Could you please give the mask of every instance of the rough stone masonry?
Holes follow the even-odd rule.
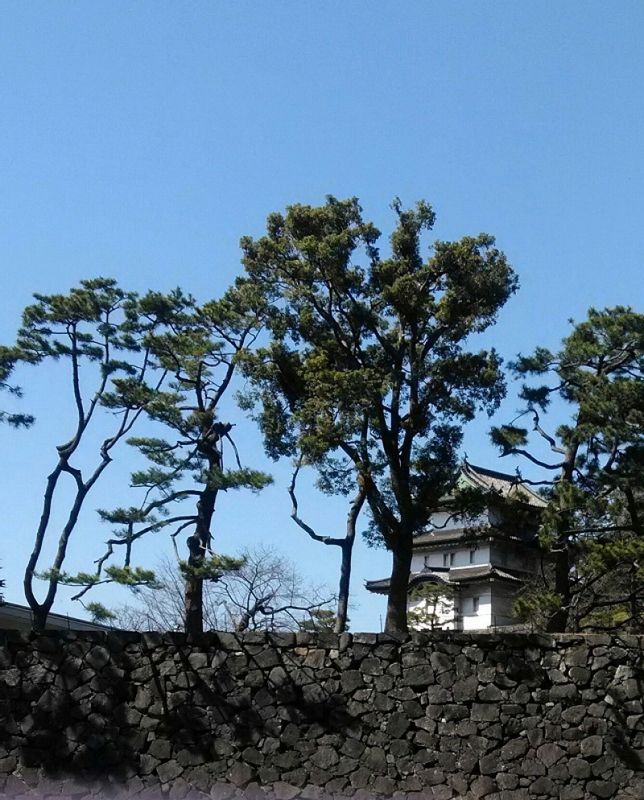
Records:
[[[0,792],[6,797],[166,796],[178,800],[188,797],[301,799],[394,797],[398,800],[518,800],[604,798],[644,798],[643,636],[417,634],[399,639],[379,634],[208,634],[192,638],[181,634],[54,632],[39,635],[0,631]]]

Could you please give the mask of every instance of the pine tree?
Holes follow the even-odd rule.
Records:
[[[146,407],[146,413],[162,435],[130,438],[127,442],[147,460],[149,466],[132,474],[131,484],[144,492],[141,505],[100,511],[103,520],[118,526],[115,535],[107,541],[107,550],[99,560],[96,573],[90,576],[65,576],[66,583],[85,586],[75,597],[79,600],[91,586],[112,581],[139,586],[130,566],[133,546],[142,536],[170,530],[185,580],[185,630],[191,634],[203,631],[203,582],[220,580],[225,572],[239,569],[244,561],[214,551],[212,529],[216,503],[220,492],[243,488],[258,491],[272,481],[265,473],[242,466],[232,435],[234,424],[219,418],[220,408],[241,357],[258,334],[259,326],[253,289],[247,282],[240,281],[220,300],[200,305],[178,290],[167,296],[152,291],[138,301],[137,312],[144,318],[163,319],[164,331],[151,331],[146,340],[150,361],[156,371],[169,376],[167,387],[158,391]],[[182,531],[189,531],[186,558],[176,547],[176,538]],[[124,567],[105,566],[117,548],[124,551]],[[229,453],[235,463],[231,469],[226,462]],[[150,572],[148,583],[155,578]]]
[[[36,302],[25,308],[15,347],[4,349],[3,381],[8,377],[8,367],[23,361],[32,365],[68,363],[70,398],[60,401],[71,403],[76,417],[73,428],[56,448],[55,463],[47,478],[40,518],[34,536],[34,545],[25,571],[24,582],[25,596],[33,612],[34,628],[43,629],[55,597],[68,547],[86,499],[111,462],[116,445],[127,436],[140,417],[155,388],[147,383],[149,372],[148,350],[143,339],[159,322],[152,317],[142,320],[136,313],[136,295],[121,290],[112,279],[99,278],[84,281],[67,294],[34,295]],[[88,451],[89,432],[100,417],[107,418],[103,411],[108,394],[112,395],[109,407],[116,412],[112,431],[99,446],[93,467],[86,471],[77,466],[78,460],[91,457]],[[55,499],[64,496],[65,479],[71,486],[71,497],[61,529],[53,533],[52,508]],[[39,574],[38,565],[47,542],[52,536],[57,539],[51,566]],[[33,580],[42,576],[48,583],[45,598],[40,603],[34,593]]]
[[[600,310],[590,309],[587,320],[575,326],[557,354],[539,347],[532,356],[518,358],[512,367],[517,376],[541,379],[539,384],[524,383],[521,393],[525,406],[521,415],[531,419],[532,432],[514,422],[492,430],[492,439],[505,455],[518,454],[541,469],[545,476],[540,482],[549,501],[542,520],[539,538],[549,560],[541,580],[524,594],[519,607],[526,616],[540,615],[547,629],[553,631],[611,628],[620,625],[640,629],[644,621],[644,446],[641,439],[644,428],[644,316],[622,306]],[[571,409],[571,418],[552,432],[542,418],[555,397]],[[544,444],[551,457],[542,454],[535,442]]]
[[[516,287],[516,277],[491,236],[466,237],[456,242],[436,242],[427,259],[421,253],[423,233],[432,229],[435,217],[432,208],[422,201],[411,211],[394,202],[396,225],[390,239],[391,255],[382,257],[377,246],[381,232],[364,220],[357,199],[341,201],[330,196],[322,207],[296,205],[268,218],[266,235],[259,239],[243,238],[244,263],[250,277],[265,288],[270,311],[268,322],[273,341],[260,353],[265,372],[258,377],[267,390],[261,420],[268,446],[278,454],[290,445],[304,451],[308,462],[336,459],[338,474],[352,472],[354,485],[364,491],[376,533],[392,553],[393,560],[386,624],[387,632],[407,631],[407,596],[413,537],[426,525],[436,505],[455,480],[462,428],[479,410],[494,411],[505,390],[497,352],[467,350],[473,335],[486,329]]]

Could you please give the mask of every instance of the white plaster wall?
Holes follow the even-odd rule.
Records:
[[[479,630],[499,626],[515,624],[516,620],[513,613],[514,593],[510,587],[498,585],[489,586],[480,585],[463,587],[453,598],[439,599],[434,612],[437,618],[434,628],[440,627],[444,630]],[[427,600],[409,602],[409,611],[426,608]],[[479,598],[479,609],[477,615],[472,612],[472,600],[475,596]],[[411,627],[420,630],[432,628],[430,624],[415,624],[410,620]]]
[[[456,551],[453,567],[479,566],[489,563],[490,549],[488,545],[473,545]],[[470,551],[474,551],[473,558],[473,562],[470,562]]]
[[[462,619],[462,630],[466,631],[470,630],[483,629],[491,626],[492,622],[492,605],[491,588],[484,586],[468,586],[461,589],[460,612]],[[472,601],[474,597],[479,597],[479,612],[475,614],[472,609]]]
[[[453,567],[479,566],[490,563],[490,547],[487,545],[478,545],[475,547],[467,547],[456,550],[446,548],[441,551],[432,551],[428,553],[419,552],[413,553],[411,567],[412,572],[419,572],[426,568],[440,567],[444,567],[443,558],[444,553],[454,553],[455,557]],[[470,550],[474,550],[474,563],[470,565]],[[428,563],[426,566],[425,559],[426,555],[428,559]]]
[[[425,554],[421,552],[417,552],[412,555],[411,568],[411,572],[417,572],[422,571],[425,567]],[[433,561],[431,565],[435,565]]]

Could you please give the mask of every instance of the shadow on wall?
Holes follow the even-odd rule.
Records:
[[[623,664],[617,667],[613,680],[606,687],[606,700],[609,705],[606,716],[612,723],[607,739],[607,745],[621,762],[636,772],[644,770],[644,749],[635,749],[631,744],[634,734],[644,735],[644,716],[640,712],[639,704],[644,696],[644,659],[640,658],[633,666]],[[624,658],[628,654],[624,650]]]
[[[7,797],[54,794],[77,798],[114,793],[181,800],[189,795],[224,800],[235,797],[316,800],[343,795],[363,799],[401,792],[400,800],[443,800],[492,796],[501,799],[614,797],[640,799],[644,796],[644,677],[641,640],[636,637],[523,635],[415,634],[402,640],[380,634],[317,634],[213,633],[193,638],[178,634],[56,632],[39,635],[0,632],[0,717],[0,793]]]
[[[47,635],[35,636],[8,632],[5,636],[8,645],[15,653],[13,664],[3,672],[8,705],[7,723],[0,730],[0,743],[14,752],[17,744],[22,774],[31,779],[32,770],[40,770],[52,776],[72,772],[89,776],[111,772],[125,780],[135,771],[138,751],[145,744],[145,732],[129,726],[130,662],[123,643],[115,639],[105,642],[103,635],[84,634],[82,641],[73,634],[60,633],[54,638]]]
[[[325,649],[311,649],[303,659],[280,647],[266,648],[266,634],[211,634],[201,638],[197,652],[184,634],[58,634],[55,638],[7,633],[5,637],[17,647],[14,661],[3,674],[6,691],[2,702],[7,722],[0,730],[0,745],[20,756],[5,756],[2,772],[11,772],[20,764],[20,778],[13,781],[16,792],[36,782],[36,771],[60,782],[72,774],[82,788],[109,774],[110,782],[130,785],[144,776],[146,784],[170,781],[186,768],[209,764],[201,777],[192,770],[194,786],[208,793],[217,775],[243,785],[261,760],[254,746],[264,740],[263,752],[288,750],[275,757],[282,771],[297,770],[299,758],[291,749],[300,739],[300,726],[316,724],[322,734],[342,731],[344,735],[360,736],[359,724],[348,714],[340,680],[330,680],[324,669]],[[229,774],[228,759],[241,748],[244,759]],[[271,636],[273,643],[293,645],[292,634]],[[278,770],[267,770],[263,776],[266,782],[279,779]]]

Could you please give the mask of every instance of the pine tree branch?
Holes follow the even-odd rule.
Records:
[[[292,504],[291,517],[298,526],[307,533],[310,538],[326,545],[342,546],[345,539],[321,535],[317,533],[314,529],[302,520],[298,513],[298,503],[295,492],[296,483],[299,472],[302,465],[302,456],[300,456],[292,475],[291,481],[288,488],[288,493]]]

